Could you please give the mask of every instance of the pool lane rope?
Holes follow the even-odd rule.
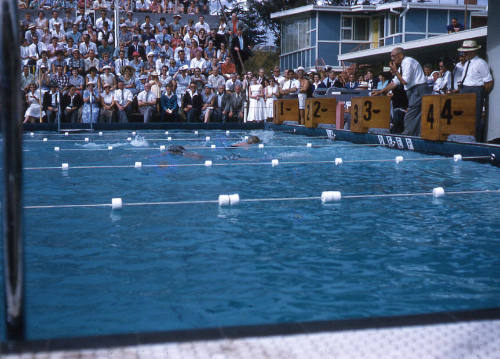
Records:
[[[132,165],[87,165],[71,166],[71,169],[100,169],[123,168],[157,168],[190,167],[213,167],[217,166],[221,167],[238,166],[269,166],[276,167],[279,165],[299,165],[322,164],[332,164],[339,166],[348,163],[372,163],[395,162],[397,165],[404,161],[408,162],[431,161],[452,161],[457,162],[463,160],[488,159],[493,160],[495,155],[481,156],[474,156],[464,157],[455,155],[454,157],[419,158],[405,159],[401,156],[397,156],[393,159],[365,160],[344,160],[341,158],[335,158],[334,160],[314,161],[287,161],[281,162],[277,159],[272,159],[271,162],[267,161],[263,162],[244,162],[222,163],[215,163],[211,160],[207,160],[203,163],[179,164],[142,164],[142,162],[136,162]],[[68,163],[64,163],[60,166],[34,167],[27,167],[23,169],[27,171],[44,170],[54,170],[63,169],[67,170],[70,168]]]
[[[49,205],[37,205],[25,206],[24,209],[46,209],[69,208],[85,208],[110,207],[115,210],[125,207],[162,206],[177,205],[210,204],[217,204],[222,207],[227,206],[233,206],[242,203],[286,202],[305,201],[320,201],[324,204],[343,200],[354,199],[372,199],[391,198],[414,197],[428,197],[439,198],[444,196],[463,195],[494,194],[500,194],[500,189],[488,190],[455,191],[445,192],[443,187],[435,187],[432,192],[410,193],[384,194],[374,194],[344,195],[339,191],[323,191],[320,196],[302,197],[255,198],[251,199],[240,198],[240,194],[222,194],[215,200],[199,200],[177,201],[145,202],[126,202],[119,198],[112,198],[110,203],[92,204],[71,204]]]
[[[302,145],[271,145],[255,146],[239,147],[235,147],[224,145],[220,145],[215,149],[222,150],[237,150],[241,149],[246,150],[252,149],[287,148],[303,148],[307,149],[312,148],[333,148],[356,147],[391,147],[386,144],[359,144],[333,145],[329,144],[319,145],[314,145],[308,146],[311,144],[309,143]],[[145,151],[160,150],[160,151],[165,150],[164,145],[160,145],[160,147],[141,147],[123,148],[124,150],[131,151],[139,151],[141,150]],[[60,151],[106,151],[106,148],[59,148]],[[186,149],[193,150],[209,150],[214,148],[211,144],[210,146],[182,146]]]

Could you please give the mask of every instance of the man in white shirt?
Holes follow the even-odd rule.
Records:
[[[203,73],[207,65],[206,61],[203,57],[202,59],[202,54],[201,50],[197,50],[196,53],[196,57],[192,58],[190,62],[190,69],[192,70],[195,68],[199,68]]]
[[[95,53],[94,50],[90,50],[89,52],[89,56],[88,58],[84,60],[85,67],[85,71],[88,72],[90,68],[95,67],[97,70],[99,67],[99,60],[95,57]]]
[[[49,30],[51,33],[54,29],[55,31],[54,23],[62,23],[62,19],[59,18],[59,14],[58,11],[53,11],[52,16],[52,17],[49,21]]]
[[[62,30],[61,29],[61,24],[60,22],[56,22],[52,25],[54,25],[54,29],[55,30],[51,31],[51,38],[55,37],[57,38],[59,43],[64,42],[66,35],[66,33]]]
[[[125,50],[120,50],[119,54],[119,58],[118,58],[114,61],[115,73],[117,76],[121,76],[122,74],[121,72],[122,68],[129,65],[129,61],[125,56]]]
[[[114,92],[114,105],[116,105],[118,118],[120,123],[128,123],[128,116],[131,112],[133,97],[132,92],[124,87],[124,82],[120,80],[118,82],[118,88]]]
[[[151,90],[151,85],[148,81],[144,85],[144,90],[138,94],[138,98],[137,96],[139,110],[143,116],[144,120],[144,123],[149,123],[153,115],[156,110],[156,98],[155,94]]]
[[[280,89],[280,91],[281,95],[285,98],[296,98],[300,87],[300,85],[299,81],[295,79],[295,74],[293,70],[289,69],[286,73],[286,79],[283,83],[283,85]]]
[[[452,73],[453,73],[453,92],[458,92],[459,90],[459,82],[460,84],[464,75],[465,67],[466,62],[465,53],[461,52],[459,52],[458,56],[460,61],[456,64],[454,69]]]
[[[141,0],[136,2],[136,11],[141,12],[149,12],[150,8],[150,4],[149,0]]]
[[[47,51],[47,49],[44,43],[38,41],[38,36],[34,34],[33,39],[33,43],[29,45],[28,52],[29,52],[29,56],[33,63],[37,61],[41,56],[42,51]]]
[[[281,67],[277,66],[273,69],[273,76],[276,83],[278,84],[279,88],[283,88],[282,87],[286,79],[285,77],[280,75],[280,68]]]
[[[204,29],[206,34],[210,33],[210,26],[206,23],[203,15],[202,15],[200,16],[199,17],[199,22],[197,22],[194,26],[196,33],[199,33],[199,31],[202,27]]]
[[[241,88],[242,84],[238,77],[237,73],[231,73],[230,77],[231,78],[226,81],[226,88],[225,86],[226,93],[233,93],[236,85],[240,85]]]
[[[190,47],[192,43],[192,40],[196,40],[197,43],[199,43],[199,41],[198,37],[194,34],[194,30],[193,29],[189,29],[187,34],[185,35],[183,39],[185,43],[186,47]]]
[[[79,49],[80,53],[84,59],[88,58],[89,56],[89,50],[93,50],[96,55],[98,53],[96,44],[95,43],[90,41],[90,36],[86,33],[83,37],[84,41],[79,45]]]
[[[486,95],[490,92],[493,86],[493,80],[490,69],[487,63],[478,56],[478,50],[482,47],[473,40],[466,40],[458,51],[463,51],[466,59],[464,74],[460,83],[459,84],[459,89],[461,94],[470,93],[474,93],[476,96],[476,122],[475,137],[477,142],[484,142],[485,133],[485,125],[482,118],[482,113]]]
[[[421,112],[422,97],[425,93],[427,84],[427,79],[420,64],[414,59],[404,55],[404,48],[396,47],[391,52],[391,60],[390,65],[392,73],[396,75],[392,81],[382,90],[371,92],[374,96],[384,94],[392,90],[401,84],[404,86],[408,100],[408,109],[404,119],[404,128],[403,135],[420,136]]]
[[[104,9],[101,13],[101,17],[96,20],[96,24],[95,26],[98,30],[102,30],[105,22],[106,24],[107,22],[109,30],[110,29],[112,29],[113,25],[113,21],[112,21],[106,17],[106,12]]]
[[[212,71],[207,80],[209,85],[213,88],[219,88],[219,86],[225,86],[225,78],[221,75],[219,73],[219,68],[215,66],[212,70]]]

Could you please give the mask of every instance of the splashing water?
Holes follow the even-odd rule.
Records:
[[[132,146],[137,147],[148,147],[149,145],[149,144],[145,139],[143,136],[136,135],[132,141],[130,143]]]

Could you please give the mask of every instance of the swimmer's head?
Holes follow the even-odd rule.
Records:
[[[249,136],[247,142],[249,144],[257,144],[261,142],[260,138],[257,136]]]
[[[186,151],[184,147],[179,145],[172,145],[168,147],[168,151],[169,153],[178,154],[182,154]]]

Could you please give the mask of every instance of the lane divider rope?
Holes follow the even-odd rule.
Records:
[[[441,197],[445,195],[493,194],[500,194],[500,189],[488,190],[474,190],[445,192],[443,188],[437,187],[431,192],[409,193],[383,194],[340,195],[340,192],[323,192],[321,196],[299,197],[260,198],[246,199],[240,199],[238,194],[228,195],[220,195],[218,200],[199,200],[177,201],[143,202],[123,202],[121,198],[113,198],[110,203],[87,204],[71,204],[49,205],[32,205],[24,206],[24,209],[46,209],[69,208],[86,208],[111,207],[115,209],[119,209],[123,207],[157,206],[170,205],[214,204],[221,204],[221,196],[225,199],[223,205],[231,205],[231,201],[227,202],[227,196],[232,196],[238,199],[232,204],[245,203],[270,202],[310,201],[317,200],[322,200],[322,202],[329,202],[350,199],[365,199],[388,198],[413,197],[422,197],[426,196]]]

